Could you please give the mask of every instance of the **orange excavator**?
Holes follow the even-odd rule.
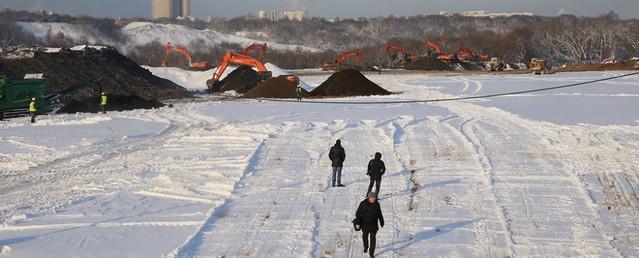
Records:
[[[452,54],[442,53],[440,46],[436,43],[430,40],[426,39],[425,39],[421,42],[424,47],[428,53],[427,56],[436,58],[440,60],[440,61],[449,62],[453,61],[456,57]]]
[[[401,61],[407,61],[414,62],[418,60],[420,56],[416,55],[413,55],[407,52],[406,49],[398,45],[391,44],[387,44],[384,46],[384,50],[388,59],[390,60],[392,56],[392,53],[400,53],[401,55]]]
[[[266,54],[268,48],[266,43],[262,44],[256,43],[254,43],[245,48],[242,54],[247,56],[251,56],[251,52],[255,51],[259,51],[259,55],[257,58],[261,60],[263,59],[263,58]]]
[[[212,92],[216,83],[220,81],[221,78],[228,66],[232,64],[239,65],[243,65],[251,67],[257,69],[260,76],[259,80],[262,81],[266,80],[272,77],[272,74],[260,60],[244,54],[240,54],[229,52],[222,58],[218,67],[217,68],[213,78],[206,81],[208,89]],[[299,84],[299,77],[292,75],[286,77],[286,79],[294,83]]]
[[[200,70],[205,70],[210,68],[210,66],[208,62],[193,62],[192,59],[190,52],[184,47],[175,45],[169,42],[164,47],[164,52],[163,57],[162,66],[168,66],[168,58],[170,53],[173,52],[177,53],[185,57],[187,60],[191,69]]]
[[[347,51],[340,54],[339,58],[333,63],[328,63],[324,64],[323,69],[324,70],[326,71],[331,70],[341,70],[343,66],[348,58],[353,58],[355,59],[354,63],[351,63],[351,65],[356,66],[360,66],[361,64],[361,52],[358,48],[358,50],[351,51]]]
[[[475,54],[472,49],[468,48],[463,48],[463,47],[457,49],[457,55],[456,55],[458,60],[464,62],[484,62],[489,61],[489,57],[490,56],[486,55]]]

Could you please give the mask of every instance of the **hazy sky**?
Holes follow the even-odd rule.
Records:
[[[398,16],[424,14],[436,14],[442,10],[455,11],[478,10],[486,10],[494,12],[510,12],[529,11],[538,14],[551,16],[563,12],[583,16],[594,16],[614,11],[624,18],[639,18],[639,0],[192,0],[192,9],[193,15],[202,17],[213,16],[231,17],[255,13],[260,9],[306,9],[314,16],[335,17],[386,16],[391,14]],[[28,10],[37,10],[46,9],[61,13],[100,16],[125,17],[138,16],[146,17],[150,16],[150,6],[151,0],[0,0],[0,8],[6,8]]]

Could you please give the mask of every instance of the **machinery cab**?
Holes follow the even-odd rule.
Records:
[[[10,80],[6,75],[0,75],[0,117],[17,117],[25,115],[28,111],[28,107],[32,98],[36,98],[36,105],[39,114],[45,114],[49,109],[45,100],[48,90],[45,79],[36,79]]]

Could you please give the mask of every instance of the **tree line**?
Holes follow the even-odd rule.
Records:
[[[324,50],[317,53],[306,53],[298,51],[270,51],[264,59],[281,67],[292,68],[302,68],[319,67],[323,63],[334,61],[342,50],[362,49],[364,62],[368,64],[380,64],[386,57],[382,47],[387,43],[399,44],[416,54],[424,54],[425,50],[419,42],[424,38],[440,43],[443,52],[454,53],[458,47],[468,47],[478,53],[501,58],[508,62],[526,62],[534,57],[543,58],[556,65],[584,63],[598,63],[611,56],[621,59],[627,59],[639,55],[639,19],[621,19],[613,12],[596,17],[578,17],[571,15],[563,15],[555,17],[527,16],[497,17],[499,18],[431,15],[425,16],[397,17],[392,16],[350,19],[330,19],[314,17],[300,21],[268,21],[250,17],[198,19],[157,19],[152,22],[178,24],[197,29],[211,29],[224,33],[245,35],[256,40],[308,46]],[[29,12],[5,10],[0,13],[0,47],[15,45],[27,45],[70,46],[84,43],[70,40],[62,34],[53,32],[45,39],[37,39],[14,23],[20,21],[37,22],[63,22],[90,26],[117,42],[127,42],[119,30],[131,21],[152,21],[145,18],[117,19],[62,15],[40,12]],[[245,47],[234,44],[221,44],[214,46],[204,46],[202,42],[192,42],[188,47],[195,50],[194,59],[208,61],[214,64],[228,51],[240,51]],[[142,64],[159,65],[162,57],[162,42],[154,42],[149,44],[124,51],[129,57]]]

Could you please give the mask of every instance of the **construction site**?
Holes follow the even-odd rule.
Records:
[[[578,55],[584,61],[565,61],[568,55],[521,48],[525,54],[499,50],[496,41],[457,41],[452,37],[385,38],[374,44],[345,43],[338,49],[303,44],[304,39],[277,40],[258,30],[227,34],[208,28],[193,29],[183,24],[199,25],[198,21],[174,13],[187,11],[171,1],[154,1],[154,21],[116,20],[120,27],[94,30],[70,23],[23,20],[30,14],[21,13],[15,25],[36,38],[45,30],[49,44],[16,44],[0,48],[0,257],[310,257],[314,258],[365,257],[639,257],[639,114],[631,111],[639,108],[639,58],[614,48],[618,45],[601,41],[607,50],[589,50]],[[239,22],[277,27],[329,22],[315,18],[282,19],[269,12]],[[466,12],[462,15],[445,12],[436,19],[468,19],[477,23],[503,19],[535,20],[536,16]],[[362,212],[379,213],[374,230],[362,220]],[[343,26],[363,21],[330,21]],[[388,22],[421,18],[385,18]],[[367,35],[350,34],[354,42]],[[117,30],[113,39],[103,31]],[[83,44],[59,38],[87,40]]]

